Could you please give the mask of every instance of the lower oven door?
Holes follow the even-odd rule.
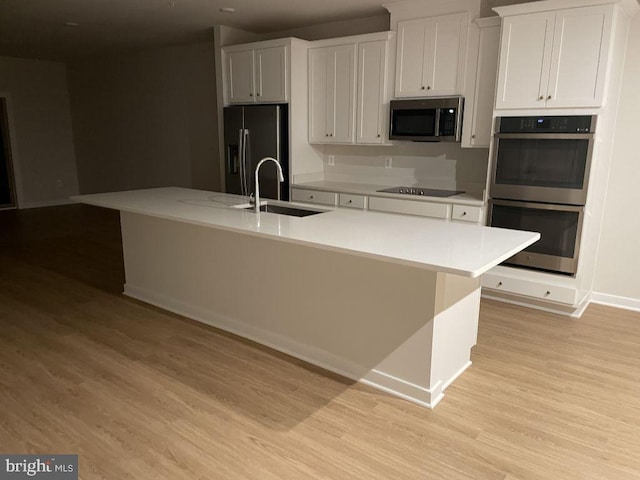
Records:
[[[504,263],[572,275],[576,274],[584,212],[584,207],[580,206],[550,204],[500,200],[490,200],[490,208],[489,225],[495,227],[539,232],[541,236],[539,241],[505,261]]]

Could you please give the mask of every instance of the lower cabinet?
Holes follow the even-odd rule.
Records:
[[[373,211],[412,215],[478,224],[483,224],[483,207],[479,206],[453,204],[438,202],[421,201],[371,196],[356,194],[332,192],[293,187],[291,191],[291,201],[305,203]]]
[[[577,303],[577,288],[569,286],[557,285],[541,280],[518,278],[515,276],[497,273],[490,271],[482,276],[481,282],[483,289],[487,290],[490,295],[493,292],[501,292],[533,298],[541,300],[569,305],[573,305]]]
[[[337,193],[304,189],[292,188],[291,191],[291,200],[295,202],[311,203],[316,204],[333,206],[337,206]]]
[[[449,217],[450,205],[443,203],[432,203],[424,201],[417,201],[375,197],[369,198],[369,210],[415,215],[435,218],[446,219]]]

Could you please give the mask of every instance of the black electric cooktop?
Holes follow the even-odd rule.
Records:
[[[399,194],[412,195],[436,197],[447,197],[459,194],[465,193],[464,191],[435,189],[418,187],[412,187],[401,186],[397,187],[393,187],[379,190],[376,192],[387,193],[392,193]]]

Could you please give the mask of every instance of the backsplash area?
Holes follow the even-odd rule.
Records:
[[[324,149],[324,180],[329,181],[395,186],[400,185],[447,189],[458,189],[481,192],[485,188],[488,162],[488,149],[462,149],[458,144],[444,143],[407,143],[383,147],[373,146],[369,147],[326,145]],[[391,158],[391,169],[386,166]],[[334,157],[332,166],[330,162],[330,156]]]

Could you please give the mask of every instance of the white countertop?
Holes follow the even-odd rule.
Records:
[[[329,210],[325,213],[301,218],[269,213],[256,214],[233,206],[247,203],[248,197],[173,187],[76,196],[71,198],[78,202],[113,209],[239,232],[322,248],[475,278],[539,239],[538,233],[501,229],[428,218],[346,209]]]
[[[301,188],[315,190],[365,195],[410,200],[425,201],[441,203],[453,203],[462,205],[483,206],[484,204],[482,192],[467,192],[447,197],[439,197],[408,195],[380,192],[378,190],[389,188],[389,185],[378,185],[320,180],[321,181],[301,182],[291,185],[292,188]]]

